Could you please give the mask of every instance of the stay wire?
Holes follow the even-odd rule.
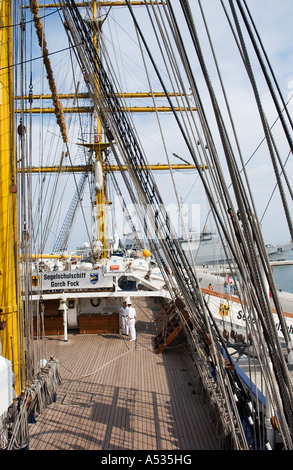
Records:
[[[140,38],[138,32],[137,33],[138,41],[141,49],[141,53],[143,60],[150,90],[152,95],[153,103],[156,112],[156,116],[163,144],[164,149],[168,164],[174,191],[177,202],[181,222],[184,228],[185,237],[187,240],[189,246],[189,241],[188,236],[186,225],[183,216],[177,188],[171,163],[169,157],[165,140],[161,123],[157,109],[151,84],[146,62],[143,55]],[[153,2],[151,2],[152,7],[154,15],[156,19],[164,46],[167,48],[167,40],[168,38],[164,36],[162,22],[160,23],[159,17],[156,13]],[[191,261],[193,265],[193,269],[195,272],[195,265],[194,258],[191,251],[190,247],[189,247],[190,253]],[[149,17],[154,31],[155,31],[155,25],[149,13]],[[157,33],[155,33],[158,45],[160,46],[160,40]],[[171,74],[168,70],[168,75],[172,83]],[[164,55],[161,46],[160,49],[163,59]],[[171,55],[174,57],[170,49],[169,55],[171,61]],[[164,59],[166,69],[168,69],[167,63]],[[177,65],[176,70],[179,75],[179,70]],[[175,90],[173,85],[173,89],[175,93]],[[188,110],[186,113],[188,114]]]
[[[283,110],[280,108],[277,98],[274,91],[269,77],[266,68],[262,59],[254,37],[248,23],[248,21],[244,11],[239,1],[237,0],[240,11],[250,37],[267,83],[274,103],[277,110],[278,118],[281,122],[281,123],[292,153],[293,144],[292,139],[290,135],[286,124],[283,118],[283,112],[285,111],[292,127],[293,127],[291,119],[288,110],[287,106],[284,100],[272,69],[270,63],[259,36],[254,23],[252,19],[245,1],[244,2],[258,39],[260,43],[263,54],[264,54],[274,81],[275,85],[277,88],[281,101],[283,105]],[[280,166],[292,199],[293,199],[292,190],[283,165],[281,160],[277,151],[276,150],[276,155],[277,155]]]
[[[273,346],[270,342],[270,338],[272,334],[275,334],[275,326],[270,316],[266,315],[267,320],[269,320],[268,325],[270,332],[267,339],[268,349],[270,352],[274,369],[279,382],[280,390],[282,390],[282,400],[284,400],[284,405],[285,409],[292,409],[292,396],[289,398],[290,392],[289,393],[290,386],[288,383],[289,378],[288,377],[288,372],[286,364],[284,364],[284,360],[282,352],[278,341]],[[234,6],[231,0],[230,0],[230,4],[242,46],[246,63],[255,93],[256,98],[258,103],[261,115],[264,123],[264,127],[267,131],[262,109],[251,69],[246,49],[240,27]],[[293,427],[292,417],[289,411],[287,418],[291,428]],[[262,312],[266,314],[266,309]],[[288,386],[284,386],[286,381]],[[292,444],[292,438],[291,441]]]
[[[272,136],[269,128],[261,102],[251,64],[248,55],[240,25],[233,2],[229,1],[236,26],[238,33],[242,49],[244,62],[247,69],[248,76],[251,82],[262,123],[266,138],[269,151],[275,174],[276,179],[278,183],[279,190],[285,213],[288,226],[292,241],[293,239],[293,228],[292,221],[283,187],[282,182],[279,176],[279,173],[275,156],[274,147]]]
[[[250,269],[253,274],[253,278],[256,282],[257,280],[256,287],[257,288],[258,288],[258,284],[261,279],[257,274],[257,271],[255,271],[255,267],[250,261],[249,257],[245,256],[246,260],[250,266]],[[247,244],[247,248],[249,248],[249,252],[251,253],[253,251],[251,251],[253,246],[250,242],[248,246]],[[249,235],[249,231],[247,231],[248,226],[246,229],[246,236]],[[269,335],[267,338],[268,345],[270,346],[269,339]],[[271,353],[274,355],[274,351],[272,347]],[[265,323],[263,322],[264,327],[266,327]],[[259,313],[261,313],[261,310],[259,310]],[[276,364],[276,366],[278,362],[278,358]],[[258,290],[255,291],[258,292]],[[261,300],[261,298],[258,299]],[[261,315],[260,318],[262,318]],[[181,3],[183,3],[182,1]]]
[[[292,152],[293,146],[292,139],[288,132],[286,124],[282,117],[282,113],[270,79],[258,48],[247,18],[239,0],[237,0],[238,6],[250,37],[252,42],[260,64],[264,74],[270,91],[274,102],[286,136]],[[250,12],[245,0],[243,1],[259,43],[265,58],[281,101],[286,113],[287,117],[292,129],[293,129],[293,124],[285,102],[283,97],[278,83],[268,57]]]

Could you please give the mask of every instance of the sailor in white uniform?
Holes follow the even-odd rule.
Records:
[[[132,307],[132,303],[131,300],[128,300],[127,304],[128,310],[128,321],[131,338],[130,341],[135,341],[136,339],[136,330],[135,326],[136,320],[136,310]]]
[[[122,330],[122,334],[127,336],[129,335],[129,331],[128,316],[129,310],[127,306],[127,300],[123,300],[123,305],[120,310],[121,322]]]

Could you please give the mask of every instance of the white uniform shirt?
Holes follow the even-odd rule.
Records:
[[[129,320],[135,319],[136,315],[136,313],[135,309],[131,306],[129,308],[128,306],[129,316]]]
[[[121,307],[120,311],[122,316],[124,317],[128,317],[129,310],[128,307]]]

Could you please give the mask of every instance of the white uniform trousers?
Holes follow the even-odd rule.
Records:
[[[135,318],[130,318],[129,321],[129,327],[131,338],[131,340],[136,340],[136,333],[135,322]]]
[[[129,309],[126,307],[121,307],[120,312],[120,318],[122,333],[123,335],[127,335],[129,334],[129,330],[128,319]]]
[[[129,334],[129,327],[128,320],[128,316],[121,315],[123,316],[121,317],[122,323],[122,334],[127,335]]]
[[[130,333],[131,337],[130,341],[132,341],[136,340],[136,332],[135,323],[136,313],[135,309],[131,306],[130,305],[128,313],[129,317],[128,317]]]

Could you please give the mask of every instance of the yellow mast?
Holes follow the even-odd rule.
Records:
[[[92,165],[77,165],[73,166],[62,166],[62,168],[56,166],[44,167],[32,167],[25,171],[29,171],[32,173],[57,173],[55,172],[68,173],[72,172],[79,173],[93,171]],[[187,164],[172,164],[171,167],[174,170],[193,170],[197,169],[197,165]],[[153,171],[163,171],[171,169],[168,164],[150,164],[148,167]],[[79,144],[88,148],[92,148],[95,150],[102,145],[96,144]],[[120,167],[116,165],[109,165],[109,169],[114,172],[120,172]],[[127,171],[127,167],[123,164],[121,167],[122,171]],[[201,165],[200,169],[206,169],[209,167],[206,165]],[[105,166],[103,164],[103,169]]]
[[[15,391],[18,396],[24,384],[23,360],[21,354],[23,350],[23,324],[22,312],[18,296],[20,283],[18,265],[17,224],[17,192],[16,177],[17,173],[14,137],[14,109],[13,86],[13,46],[12,27],[13,23],[12,6],[12,1],[0,0],[0,7],[1,24],[0,33],[0,163],[0,186],[1,190],[0,205],[0,306],[1,310],[0,319],[3,323],[4,329],[0,331],[0,339],[2,343],[2,355],[11,362],[15,380]]]
[[[100,171],[102,180],[99,188],[95,184],[96,198],[97,220],[97,235],[99,240],[102,244],[102,252],[101,257],[106,259],[107,255],[107,244],[106,221],[106,203],[105,186],[103,166],[103,153],[102,151],[104,148],[109,146],[109,144],[102,144],[102,128],[100,119],[96,117],[97,119],[95,133],[95,142],[94,149],[96,158],[95,165],[100,165]],[[96,0],[93,0],[93,21],[97,20],[97,4]],[[95,47],[98,51],[97,34],[95,29],[93,38]]]
[[[156,111],[161,113],[170,112],[172,111],[172,108],[167,106],[157,107],[149,106],[141,107],[135,106],[133,107],[122,108],[121,107],[122,111],[134,112],[138,113],[139,112],[145,113],[148,112],[152,113]],[[72,114],[73,113],[91,113],[95,109],[91,106],[85,106],[81,107],[77,106],[75,107],[69,107],[63,108],[63,112]],[[24,113],[38,114],[41,112],[44,114],[53,114],[56,110],[53,108],[33,108],[31,109],[24,109]],[[195,111],[198,109],[195,107],[189,108],[181,107],[174,107],[175,111]],[[137,94],[137,98],[145,96],[144,95]],[[17,113],[20,113],[20,110],[16,110]]]

